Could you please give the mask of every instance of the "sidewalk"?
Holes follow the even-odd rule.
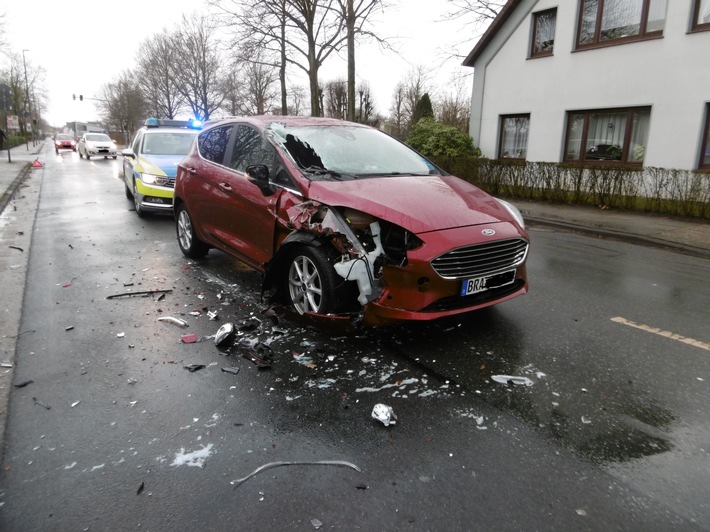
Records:
[[[44,156],[39,155],[45,145],[45,141],[41,140],[34,147],[33,144],[16,146],[10,150],[10,154],[11,162],[8,161],[8,150],[4,149],[0,151],[0,214],[4,210],[7,204],[11,199],[15,191],[30,170],[32,162],[39,157],[41,162]]]
[[[546,225],[583,233],[665,248],[700,257],[710,258],[710,222],[693,221],[665,216],[610,210],[603,210],[593,207],[585,207],[521,201],[512,201],[521,210],[528,225]],[[12,163],[7,162],[7,150],[0,151],[0,214],[19,185],[30,170],[31,163],[37,158],[44,163],[48,157],[54,157],[54,153],[48,149],[41,155],[46,141],[41,141],[35,146],[29,145],[29,150],[23,145],[11,149]]]
[[[547,225],[593,235],[618,239],[631,242],[665,248],[700,257],[710,258],[710,222],[696,221],[659,215],[611,210],[602,210],[595,207],[565,205],[520,201],[512,201],[520,209],[528,225]]]

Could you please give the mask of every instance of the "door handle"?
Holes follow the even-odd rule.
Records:
[[[197,172],[195,168],[193,167],[188,167],[187,166],[186,171],[191,174],[196,174]]]
[[[220,182],[219,187],[227,191],[231,191],[232,189],[232,187],[227,183],[221,183]]]

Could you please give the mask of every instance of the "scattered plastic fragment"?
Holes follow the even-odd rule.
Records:
[[[143,291],[122,293],[110,295],[105,298],[108,299],[113,299],[123,297],[143,296],[147,296],[157,294],[163,294],[171,293],[173,289],[167,289],[165,290],[157,290]]]
[[[273,358],[271,349],[267,344],[260,343],[252,348],[249,348],[242,356],[256,364],[258,368],[270,368]]]
[[[14,387],[17,388],[22,388],[34,382],[32,381],[34,380],[27,380],[20,383],[14,384]]]
[[[73,402],[70,406],[72,407],[70,408],[73,408],[79,404],[80,402],[81,401],[77,401]]]
[[[19,250],[20,252],[24,252],[23,248],[16,246],[12,245],[8,246],[8,247],[12,249]]]
[[[234,332],[234,327],[232,323],[224,323],[218,330],[215,336],[214,341],[217,346],[223,345],[225,343],[233,336]]]
[[[119,332],[121,333],[117,333],[117,337],[120,338],[126,337],[125,336],[125,332]]]
[[[208,311],[207,314],[210,321],[215,321],[218,317],[218,312],[216,311]]]
[[[386,426],[396,424],[397,417],[393,410],[390,406],[379,403],[374,406],[371,414],[372,418],[383,423]]]
[[[194,333],[190,333],[190,334],[181,335],[181,341],[184,343],[193,343],[197,342],[197,337]]]
[[[162,317],[158,318],[158,321],[161,321],[171,323],[180,327],[184,328],[188,327],[188,323],[186,321],[179,318],[174,317],[170,316],[164,316],[166,317]]]
[[[311,520],[311,523],[316,530],[320,529],[322,527],[323,523],[319,520],[315,518]]]
[[[261,466],[247,476],[230,482],[233,485],[238,486],[259,473],[269,469],[283,466],[304,465],[322,465],[343,467],[347,467],[361,473],[361,469],[357,466],[349,462],[343,461],[322,460],[320,461],[281,461],[268,463]]]
[[[513,376],[505,375],[492,375],[491,379],[501,384],[516,385],[533,386],[533,381],[526,377]]]
[[[582,423],[585,424],[590,424],[592,423],[591,419],[588,418],[584,416],[582,416],[581,419]]]
[[[184,368],[191,372],[195,372],[205,368],[207,366],[203,364],[190,364],[185,366],[184,367]]]
[[[137,490],[137,495],[140,495],[144,490],[144,481],[143,483],[142,481]]]
[[[0,362],[0,367],[5,368],[10,368],[14,367],[14,364],[12,362],[4,361],[2,362]]]
[[[65,326],[65,331],[69,331],[74,329],[74,326],[67,326],[66,328]]]
[[[239,368],[237,367],[222,367],[221,370],[223,372],[233,374],[235,375],[239,373]]]
[[[183,447],[180,452],[176,454],[173,461],[170,465],[173,466],[177,466],[186,465],[190,467],[204,467],[205,462],[211,455],[214,444],[211,443],[206,446],[202,446],[202,449],[186,453]]]
[[[43,403],[38,400],[34,397],[33,396],[33,400],[35,404],[44,408],[48,410],[52,409],[51,408],[50,406]]]

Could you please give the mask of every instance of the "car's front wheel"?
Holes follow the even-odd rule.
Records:
[[[139,217],[144,218],[148,216],[149,214],[142,206],[141,202],[141,198],[137,192],[135,180],[133,182],[133,190],[131,195],[134,201],[135,211]]]
[[[197,237],[191,217],[184,204],[178,204],[176,211],[176,229],[179,246],[183,254],[190,258],[197,259],[205,256],[209,250],[209,246],[203,242]]]
[[[80,158],[83,158],[83,154],[82,154],[81,150],[78,150],[78,151]]]
[[[323,314],[335,312],[337,304],[336,295],[337,275],[325,252],[322,248],[311,246],[298,246],[289,256],[286,271],[286,293],[291,307],[300,314],[304,314],[308,312]]]

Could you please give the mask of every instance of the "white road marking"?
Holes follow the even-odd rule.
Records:
[[[613,317],[611,321],[625,325],[674,340],[705,350],[710,351],[710,344],[697,340],[679,335],[669,331],[665,331],[657,328],[642,324],[639,324],[621,317]]]

